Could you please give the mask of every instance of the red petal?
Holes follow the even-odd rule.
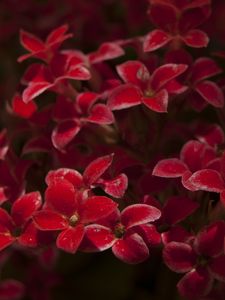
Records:
[[[4,160],[9,148],[9,144],[8,140],[7,131],[8,130],[4,129],[0,131],[0,160]]]
[[[120,46],[115,43],[113,43],[107,42],[109,43],[104,43],[100,46],[98,50],[89,54],[89,58],[91,63],[93,64],[101,62],[107,60],[113,59],[118,57],[124,55],[124,51]]]
[[[78,213],[80,217],[80,221],[84,224],[95,222],[100,219],[106,217],[112,213],[116,208],[119,205],[109,198],[104,196],[92,196],[86,200],[84,204],[83,203],[79,209]]]
[[[34,214],[33,219],[38,229],[43,230],[62,230],[68,227],[68,222],[66,218],[59,214],[53,211],[49,210],[42,210],[44,211],[39,211]]]
[[[95,123],[101,125],[108,125],[114,123],[115,120],[113,114],[109,108],[106,105],[102,104],[96,104],[91,110],[90,114],[89,114],[88,118],[83,119],[88,122]]]
[[[144,64],[139,61],[126,61],[126,62],[120,65],[116,68],[119,75],[123,80],[124,82],[131,83],[138,86],[141,86],[142,82],[147,82],[145,81],[149,80],[150,76],[148,71]]]
[[[49,185],[45,193],[46,204],[53,209],[58,212],[69,217],[72,216],[77,209],[76,192],[72,183],[69,182],[69,181],[58,178],[53,182]]]
[[[99,98],[99,94],[92,92],[85,92],[78,94],[78,95],[76,99],[76,103],[80,110],[82,114],[88,114],[88,113],[90,109],[95,103],[98,99]]]
[[[105,180],[101,181],[101,185],[103,185],[103,189],[107,194],[112,196],[116,198],[122,198],[128,186],[128,180],[126,175],[124,174],[120,174],[115,178],[111,180]]]
[[[200,299],[201,296],[207,295],[210,290],[212,286],[212,278],[209,274],[206,269],[202,268],[197,268],[199,269],[194,269],[190,272],[185,275],[179,282],[177,286],[180,294],[184,297],[188,299]]]
[[[135,106],[141,104],[141,100],[142,96],[141,90],[137,87],[130,84],[126,84],[118,87],[114,89],[109,97],[108,104],[111,110],[118,110],[127,108]]]
[[[22,233],[18,238],[18,242],[22,245],[26,247],[37,247],[38,243],[38,239],[37,234],[38,236],[38,230],[34,224],[33,222],[32,222],[27,225],[29,226],[26,226],[25,231],[24,229]]]
[[[24,103],[21,97],[17,95],[13,98],[12,104],[12,108],[14,113],[21,117],[27,119],[25,118],[30,118],[37,109],[37,105],[33,102],[31,101],[28,103]]]
[[[156,220],[160,218],[161,214],[160,210],[155,207],[145,204],[135,204],[129,206],[122,211],[121,216],[121,222],[127,229],[134,226],[144,224],[155,221]]]
[[[190,215],[199,207],[199,204],[190,199],[186,197],[180,196],[174,196],[169,198],[163,208],[163,217],[166,223],[170,225],[176,224]]]
[[[45,179],[46,184],[49,185],[53,183],[60,178],[63,180],[64,179],[72,183],[75,188],[81,188],[83,182],[83,178],[81,174],[77,171],[72,169],[66,168],[60,168],[60,169],[49,171]]]
[[[48,82],[33,82],[35,83],[30,83],[26,89],[24,91],[22,95],[22,98],[25,103],[31,102],[30,101],[38,96],[48,89],[54,85]]]
[[[224,96],[222,91],[218,86],[218,85],[213,82],[209,81],[204,81],[197,84],[195,89],[204,99],[206,101],[210,104],[216,107],[223,107],[224,105]]]
[[[15,238],[13,237],[8,233],[0,233],[0,251],[1,251],[10,245],[15,241]]]
[[[111,247],[115,242],[115,237],[110,229],[104,226],[96,224],[92,224],[94,225],[89,225],[85,227],[85,238],[84,236],[85,246],[86,246],[83,250],[90,252],[95,251],[103,251]]]
[[[216,171],[209,169],[203,169],[205,170],[200,170],[196,172],[188,179],[192,185],[201,190],[212,192],[221,192],[225,188],[223,179],[222,178],[220,174]]]
[[[170,41],[171,41],[172,37],[171,37],[164,31],[156,29],[156,30],[151,31],[146,37],[143,44],[144,52],[147,52],[156,50],[164,46]]]
[[[48,36],[46,42],[46,44],[49,44],[61,42],[66,39],[65,38],[65,37],[68,38],[68,36],[72,36],[72,34],[66,35],[67,36],[63,35],[68,31],[68,26],[69,25],[65,24],[61,26],[52,31]]]
[[[163,244],[165,245],[171,242],[186,242],[190,240],[191,237],[192,239],[192,235],[188,232],[182,227],[178,225],[171,227],[171,229],[166,232],[163,232],[161,235]]]
[[[87,186],[89,186],[97,181],[105,172],[110,166],[112,163],[113,158],[113,154],[109,155],[108,155],[101,157],[98,158],[93,161],[88,165],[83,174],[83,178],[84,182]]]
[[[52,142],[55,148],[60,149],[58,150],[65,148],[75,137],[79,132],[81,128],[77,123],[76,121],[71,120],[60,123],[54,130],[53,129],[51,140],[52,138]]]
[[[168,93],[166,89],[164,89],[160,91],[153,96],[151,97],[143,97],[143,98],[142,102],[150,109],[157,112],[162,113],[167,112],[168,100]]]
[[[72,227],[65,230],[60,233],[57,238],[56,244],[58,248],[70,253],[75,253],[80,245],[84,236],[84,229],[83,225],[79,225],[73,228]]]
[[[25,291],[24,285],[20,282],[16,280],[11,279],[7,279],[7,280],[2,281],[0,285],[0,299],[3,300],[15,300],[22,299],[22,298],[24,295],[24,289]]]
[[[212,59],[205,57],[201,57],[203,58],[200,58],[195,61],[193,66],[192,69],[191,81],[195,83],[201,80],[203,80],[216,75],[220,74],[222,71],[222,70]]]
[[[33,35],[23,30],[21,30],[20,33],[20,41],[23,47],[29,51],[32,52],[37,52],[41,51],[45,49],[44,43],[39,39]]]
[[[86,67],[82,66],[77,66],[73,68],[71,68],[69,69],[64,76],[59,77],[58,79],[67,78],[67,79],[80,80],[89,80],[91,77],[91,75],[89,71]]]
[[[201,168],[202,158],[204,153],[205,147],[205,145],[204,144],[194,140],[190,140],[192,141],[188,141],[182,148],[180,155],[181,160],[187,165],[192,172],[194,172],[200,169]]]
[[[209,263],[210,272],[212,273],[214,278],[220,281],[221,281],[225,282],[225,256],[223,255],[221,255],[221,256],[213,258]]]
[[[149,251],[145,243],[141,237],[137,234],[135,233],[123,239],[119,239],[112,247],[112,251],[116,257],[124,262],[131,264],[141,263],[147,259],[149,255]]]
[[[195,29],[196,30],[190,30],[186,36],[182,38],[186,45],[197,48],[207,47],[208,43],[209,43],[209,39],[207,35],[203,31]]]
[[[217,256],[223,252],[224,245],[225,229],[225,222],[221,221],[218,221],[202,229],[195,239],[194,247],[195,247],[197,252],[202,255],[208,257],[210,257]]]
[[[134,227],[134,231],[138,233],[142,238],[148,247],[151,247],[159,245],[161,242],[161,237],[160,233],[159,233],[154,225],[150,224],[142,224],[144,225],[140,225],[135,228]]]
[[[21,226],[30,219],[35,211],[39,209],[42,203],[42,201],[41,196],[39,192],[33,192],[26,194],[21,197],[14,202],[12,206],[11,213],[13,220],[17,226]]]
[[[163,251],[163,257],[164,261],[169,268],[173,271],[179,273],[184,273],[190,271],[194,266],[196,262],[196,255],[193,250],[191,246],[185,243],[175,242],[171,242],[167,244],[166,244]]]
[[[155,167],[154,166],[153,173],[151,173],[155,176],[170,178],[172,178],[181,177],[185,172],[188,168],[187,167],[183,162],[178,159],[174,158],[170,159],[166,159],[159,161]]]
[[[4,187],[0,187],[0,205],[1,205],[8,200],[7,192],[7,188]]]
[[[167,83],[171,80],[175,78],[181,74],[187,69],[187,65],[181,64],[165,64],[156,69],[153,73],[152,76],[151,84],[153,89],[156,91],[160,89]]]

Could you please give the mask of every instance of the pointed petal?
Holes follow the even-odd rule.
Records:
[[[37,112],[37,105],[32,101],[31,101],[28,103],[24,103],[22,99],[23,98],[18,95],[17,95],[13,98],[12,103],[12,108],[14,113],[19,116],[26,119],[30,118],[34,113],[36,110]]]
[[[224,96],[222,91],[219,87],[218,85],[213,82],[209,81],[205,81],[198,83],[195,88],[195,89],[204,99],[204,100],[215,107],[219,107],[219,108],[224,106]]]
[[[21,226],[27,222],[32,216],[35,211],[39,209],[42,203],[42,201],[41,196],[39,192],[32,192],[22,196],[13,203],[11,211],[11,215],[13,219],[13,220],[17,226]]]
[[[180,160],[175,158],[170,158],[172,159],[166,159],[159,161],[155,167],[154,167],[152,175],[162,177],[169,178],[173,178],[180,177],[184,174],[186,170],[188,170],[187,166],[181,161]]]
[[[75,253],[80,245],[84,236],[84,229],[83,225],[79,225],[75,227],[71,227],[63,231],[58,235],[57,239],[56,244],[58,248],[70,253]]]
[[[34,223],[32,222],[30,222],[23,231],[21,235],[18,238],[18,242],[25,247],[37,247],[38,243],[38,239],[37,234],[38,236],[38,230]]]
[[[159,245],[161,242],[161,235],[157,230],[155,226],[151,224],[145,224],[141,225],[138,225],[138,226],[134,228],[134,231],[140,235],[148,247],[151,247]]]
[[[82,250],[90,252],[103,251],[111,247],[115,242],[115,237],[111,230],[111,229],[108,228],[104,226],[96,224],[92,224],[94,225],[89,225],[85,227],[85,234],[84,241],[85,247],[83,248],[82,246]]]
[[[141,86],[142,82],[146,82],[150,77],[150,75],[146,67],[143,63],[139,61],[134,60],[132,61],[127,61],[124,63],[117,66],[116,68],[119,75],[123,80],[123,81],[127,83],[131,83],[138,86]]]
[[[142,94],[141,90],[137,87],[130,84],[126,84],[115,88],[109,96],[108,105],[111,110],[117,110],[124,109],[135,106],[141,104]]]
[[[66,147],[75,137],[79,132],[81,128],[77,123],[76,121],[71,120],[60,123],[54,130],[53,130],[51,138],[52,140],[52,142],[55,148],[60,150]]]
[[[39,211],[34,214],[33,218],[34,222],[38,229],[43,230],[62,230],[67,228],[68,226],[68,222],[66,218],[59,214],[53,211],[49,210],[42,210],[44,211]]]
[[[121,56],[124,55],[124,50],[118,45],[116,43],[108,42],[109,43],[104,43],[100,46],[98,50],[89,54],[89,59],[91,64],[93,64],[101,62],[107,60],[113,59]]]
[[[113,158],[113,154],[108,155],[104,156],[103,156],[96,159],[89,164],[86,168],[83,174],[83,178],[84,182],[87,186],[89,186],[97,181],[105,172],[110,166],[112,163]]]
[[[118,204],[109,198],[104,196],[93,196],[89,198],[80,206],[78,213],[80,217],[81,222],[84,224],[95,222],[109,215],[117,208]]]
[[[128,179],[126,175],[124,174],[120,174],[115,178],[111,180],[102,180],[100,184],[105,192],[106,193],[111,196],[115,197],[116,198],[122,198],[128,186]]]
[[[185,273],[193,269],[194,266],[196,262],[196,255],[193,250],[191,246],[185,243],[175,242],[171,242],[167,244],[166,244],[163,250],[163,257],[164,261],[169,268],[173,271],[179,273]]]
[[[194,186],[200,190],[212,192],[221,192],[225,187],[224,182],[221,176],[217,171],[209,169],[203,169],[205,170],[200,170],[194,173],[193,174],[188,180]]]
[[[49,89],[49,88],[53,86],[54,85],[48,82],[33,82],[28,85],[28,86],[23,92],[22,97],[24,102],[27,103],[28,103],[33,99],[40,95],[45,91]]]
[[[140,263],[144,261],[148,258],[149,254],[149,251],[145,243],[141,237],[137,234],[136,233],[131,235],[130,235],[123,239],[119,239],[112,247],[112,251],[117,258],[129,264],[135,264]]]
[[[67,78],[65,79],[82,80],[89,80],[91,77],[91,75],[89,71],[86,67],[77,65],[79,66],[77,66],[69,69],[64,76],[58,78],[58,79]]]
[[[160,210],[155,207],[145,204],[135,204],[129,206],[122,211],[121,216],[121,223],[128,229],[131,227],[138,225],[144,224],[155,221],[156,220],[160,218],[161,214]]]
[[[172,64],[167,64],[163,65],[158,68],[153,72],[152,77],[151,84],[153,89],[156,91],[160,89],[167,83],[171,80],[175,78],[181,74],[185,72],[188,66],[183,64],[174,64],[170,63]]]
[[[72,183],[66,180],[60,179],[62,178],[57,178],[55,181],[50,184],[46,190],[45,194],[46,204],[54,210],[60,213],[69,217],[76,211],[77,207],[76,192],[74,187]]]
[[[76,98],[76,103],[78,107],[83,114],[88,114],[88,113],[90,109],[95,103],[98,99],[99,98],[99,94],[92,92],[87,91],[87,92],[80,93]]]
[[[186,143],[185,144],[182,148],[180,155],[181,160],[187,165],[192,172],[199,170],[201,167],[201,161],[204,153],[205,147],[205,145],[195,140],[191,140]]]
[[[67,39],[69,37],[67,36],[72,36],[72,34],[66,35],[66,37],[65,34],[68,30],[68,25],[66,24],[63,25],[57,28],[50,33],[47,38],[46,43],[46,44],[50,45],[49,44],[61,42],[65,40],[65,36]]]
[[[115,120],[113,114],[109,108],[106,105],[102,104],[97,104],[95,105],[94,105],[88,117],[83,119],[85,120],[85,121],[98,124],[101,125],[108,125],[114,123]]]
[[[178,288],[179,293],[184,297],[188,299],[199,299],[203,296],[207,295],[211,288],[213,283],[212,278],[209,274],[206,269],[202,268],[197,268],[186,274],[179,282],[177,286]]]
[[[13,238],[9,233],[0,233],[0,251],[1,251],[12,244],[15,240],[14,236]]]
[[[161,235],[163,244],[165,245],[171,242],[180,242],[184,243],[190,240],[191,237],[192,239],[192,235],[186,230],[181,226],[179,225],[174,225],[176,226],[172,226],[168,231],[162,233]]]
[[[191,81],[196,83],[197,82],[201,80],[201,81],[216,75],[220,74],[222,71],[222,70],[216,63],[216,62],[211,59],[206,57],[203,57],[196,60],[192,68],[192,70]]]
[[[45,181],[47,185],[51,185],[53,183],[57,180],[61,178],[63,180],[65,179],[71,183],[72,183],[75,188],[76,189],[81,188],[83,182],[83,178],[81,174],[77,171],[72,169],[66,168],[60,168],[60,169],[49,171],[45,179]]]
[[[151,31],[145,38],[143,45],[143,49],[145,53],[146,52],[154,51],[164,46],[171,41],[172,37],[170,36],[164,31],[156,29],[156,30]]]
[[[198,48],[207,47],[208,43],[209,43],[209,39],[206,33],[200,30],[196,29],[192,30],[190,30],[186,36],[182,38],[185,44],[191,47]]]
[[[166,89],[164,89],[160,91],[153,96],[151,97],[143,97],[142,102],[150,109],[157,112],[162,113],[167,112],[168,100],[168,93]]]
[[[44,43],[39,39],[30,33],[27,32],[23,30],[21,30],[20,33],[20,41],[23,47],[29,51],[32,52],[37,52],[41,51],[45,49]]]
[[[163,208],[163,218],[167,224],[172,225],[177,223],[183,220],[194,212],[199,206],[199,204],[191,199],[183,196],[174,196],[169,198]]]

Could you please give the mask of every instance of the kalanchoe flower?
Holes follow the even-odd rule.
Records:
[[[106,60],[110,60],[121,56],[125,54],[123,49],[116,43],[111,42],[105,43],[101,44],[101,45],[97,51],[88,54],[88,56],[90,64],[94,64],[99,63]]]
[[[59,48],[63,41],[73,36],[74,35],[66,33],[68,30],[68,25],[62,25],[51,32],[46,39],[46,41],[44,42],[35,36],[23,30],[20,31],[20,41],[23,47],[31,53],[19,57],[18,61],[21,62],[31,57],[35,57],[45,61],[48,62],[52,57],[57,49]]]
[[[30,247],[34,247],[37,246],[37,230],[31,220],[33,214],[40,208],[41,204],[41,196],[39,192],[31,192],[31,193],[23,195],[14,202],[11,209],[11,216],[2,208],[0,208],[0,216],[1,214],[0,223],[0,248],[1,250],[7,247],[16,241],[18,241],[19,244]]]
[[[184,89],[180,87],[179,91],[175,90],[167,89],[167,85],[170,83],[187,69],[187,66],[182,64],[166,64],[161,66],[155,70],[151,76],[145,65],[138,61],[128,61],[116,67],[118,72],[118,73],[125,83],[126,84],[121,85],[113,90],[109,97],[108,106],[113,110],[118,110],[127,108],[141,104],[143,104],[153,111],[160,112],[166,112],[168,104],[169,97],[169,93],[180,93],[184,91]]]
[[[112,251],[116,257],[125,262],[132,264],[139,263],[147,259],[149,255],[148,245],[152,246],[155,241],[160,242],[159,235],[154,226],[148,223],[152,222],[156,220],[160,217],[160,211],[155,207],[144,204],[135,204],[127,207],[120,213],[119,211],[115,212],[110,216],[104,220],[101,220],[100,224],[90,225],[86,227],[85,236],[82,249],[88,251],[102,251],[112,247]]]
[[[13,98],[12,103],[12,110],[14,114],[23,118],[28,119],[37,111],[37,106],[35,102],[31,101],[29,103],[25,103],[20,95],[16,94]]]
[[[188,299],[197,299],[208,294],[212,288],[213,280],[215,279],[223,282],[225,279],[225,274],[224,270],[225,258],[223,248],[225,232],[225,225],[224,221],[217,221],[201,230],[192,242],[187,243],[179,242],[171,242],[166,245],[163,251],[163,258],[168,267],[172,270],[179,273],[187,273],[178,283],[177,287],[182,296]]]
[[[45,209],[36,213],[33,218],[36,225],[40,230],[54,230],[61,231],[58,236],[56,243],[57,247],[71,253],[75,253],[83,239],[86,224],[97,222],[97,220],[107,216],[117,207],[117,204],[110,199],[104,196],[92,196],[80,199],[74,185],[68,180],[60,178],[56,179],[50,183],[45,193]]]
[[[170,1],[150,1],[149,15],[153,24],[159,28],[150,32],[145,38],[143,47],[145,52],[157,50],[172,41],[175,48],[182,42],[186,44],[187,46],[199,48],[208,46],[209,39],[205,32],[195,28],[206,20],[210,13],[210,1],[206,0],[207,1],[191,1],[196,4],[191,5],[185,1],[181,2],[182,4],[178,2]]]

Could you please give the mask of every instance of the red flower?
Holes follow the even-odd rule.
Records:
[[[83,249],[87,251],[102,251],[112,247],[112,251],[116,257],[125,262],[133,264],[142,262],[148,258],[149,254],[148,244],[154,241],[160,242],[159,235],[154,226],[148,223],[152,222],[156,220],[160,217],[160,211],[155,207],[144,204],[136,204],[126,207],[120,214],[119,211],[115,212],[110,216],[104,220],[101,221],[101,225],[97,224],[86,226],[85,237],[83,244]]]
[[[108,103],[109,107],[113,110],[118,110],[127,108],[138,105],[143,103],[145,105],[150,109],[157,112],[166,112],[167,110],[169,96],[169,92],[177,93],[177,90],[167,90],[167,85],[186,70],[188,66],[181,64],[168,64],[161,66],[155,70],[151,76],[150,75],[146,67],[141,62],[137,61],[128,61],[116,67],[120,76],[126,84],[124,84],[116,88],[111,92]],[[183,91],[181,88],[178,92],[179,93]]]
[[[0,216],[1,214],[0,223],[0,248],[1,250],[7,247],[17,240],[20,245],[33,247],[37,246],[37,230],[31,220],[33,214],[40,208],[41,204],[41,196],[39,192],[31,192],[31,193],[23,195],[14,202],[11,209],[11,217],[4,209],[0,208]]]
[[[56,241],[57,247],[71,253],[75,253],[77,250],[83,238],[85,230],[85,226],[90,223],[96,222],[97,220],[107,216],[117,207],[117,204],[107,197],[101,196],[91,196],[85,199],[78,199],[76,190],[73,184],[65,179],[59,178],[51,182],[46,191],[45,196],[45,209],[36,213],[33,218],[36,225],[40,230],[57,230],[61,231],[58,236]]]
[[[180,242],[171,242],[166,245],[163,251],[163,258],[168,267],[172,270],[179,273],[188,273],[178,282],[178,289],[182,296],[188,299],[197,299],[208,294],[212,287],[213,279],[216,279],[224,282],[225,278],[224,266],[225,262],[225,257],[223,249],[224,245],[225,227],[225,223],[222,221],[218,221],[202,229],[191,244]]]

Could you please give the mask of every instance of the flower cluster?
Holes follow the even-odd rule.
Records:
[[[208,0],[148,0],[135,4],[130,0],[120,7],[116,1],[111,1],[110,8],[126,10],[123,30],[121,24],[113,26],[111,34],[100,43],[102,37],[94,30],[103,22],[99,10],[99,2],[109,6],[108,1],[100,0],[87,5],[77,0],[77,9],[81,11],[80,24],[86,23],[87,15],[91,19],[87,32],[82,51],[74,47],[71,16],[76,15],[72,8],[72,1],[65,1],[65,6],[70,13],[59,22],[49,21],[49,30],[33,34],[22,21],[25,29],[20,29],[20,43],[23,49],[17,60],[23,73],[10,93],[1,113],[0,150],[0,266],[2,273],[15,262],[18,270],[23,269],[21,256],[27,265],[26,271],[4,278],[0,283],[0,299],[6,300],[27,299],[50,299],[54,288],[63,284],[63,276],[57,275],[55,269],[65,252],[70,253],[71,261],[77,252],[89,253],[84,256],[90,256],[110,249],[116,258],[127,264],[135,264],[156,258],[163,262],[177,282],[171,299],[178,299],[177,293],[186,300],[223,300],[225,292],[225,115],[224,37],[219,36],[217,20],[225,9],[223,3],[215,4]],[[55,6],[54,1],[48,0],[47,12]],[[10,1],[4,1],[3,10],[11,9]],[[41,292],[37,286],[37,281],[44,286]],[[13,22],[10,18],[9,28],[13,31]],[[73,30],[75,38],[80,31]],[[139,26],[140,32],[133,29]],[[141,8],[146,6],[147,13]],[[7,87],[1,87],[5,93]]]

